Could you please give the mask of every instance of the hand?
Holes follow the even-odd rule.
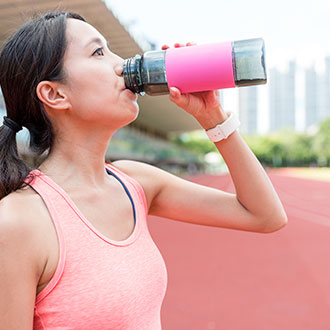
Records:
[[[224,111],[220,103],[219,94],[219,90],[188,93],[182,94],[179,89],[175,87],[170,87],[170,100],[190,114],[195,117],[204,129],[208,129],[212,128],[226,120],[228,116]],[[174,46],[175,48],[184,47],[184,45],[177,42]],[[161,50],[165,50],[170,47],[167,45],[163,45]],[[189,42],[185,46],[191,46],[195,45],[195,43]]]

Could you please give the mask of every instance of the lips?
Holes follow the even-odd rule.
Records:
[[[138,94],[137,94],[126,88],[122,90],[124,91],[122,92],[124,92],[129,95],[131,96],[135,96],[134,97],[136,100],[138,98]]]
[[[126,91],[131,93],[134,94],[130,89],[124,88],[123,91]]]

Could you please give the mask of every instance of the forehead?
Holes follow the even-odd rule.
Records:
[[[91,25],[83,21],[77,19],[67,18],[66,35],[67,41],[69,47],[84,47],[92,40],[97,38],[105,41],[105,40],[101,33]]]

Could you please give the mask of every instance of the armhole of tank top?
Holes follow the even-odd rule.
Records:
[[[43,330],[47,329],[46,328],[46,326],[45,326],[43,321],[35,305],[34,310],[34,314],[35,312],[34,319],[34,325],[35,327],[35,323],[38,322],[37,324],[39,323],[41,325],[42,329]]]
[[[57,211],[53,204],[51,200],[48,196],[42,196],[39,192],[37,187],[38,183],[30,184],[29,185],[40,197],[44,204],[47,210],[56,232],[58,245],[59,256],[55,271],[53,276],[47,285],[38,293],[36,297],[35,306],[39,303],[53,290],[60,279],[63,273],[65,262],[65,247],[63,235],[61,227],[58,220],[58,216]],[[44,181],[40,177],[38,179]]]
[[[145,213],[146,217],[148,214],[148,210],[146,196],[143,188],[139,182],[134,179],[118,169],[111,165],[107,163],[106,162],[106,167],[110,172],[112,171],[116,173],[121,179],[126,179],[124,180],[128,181],[139,197],[140,200],[144,208]]]

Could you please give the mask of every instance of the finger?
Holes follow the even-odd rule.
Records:
[[[188,42],[187,41],[186,46],[193,46],[197,44],[194,42]]]
[[[166,45],[163,45],[161,49],[164,50],[165,50],[171,47],[169,47],[169,46],[165,44]]]
[[[189,94],[182,94],[180,90],[178,88],[172,87],[170,89],[170,100],[176,104],[178,106],[186,110],[189,104]]]
[[[171,98],[175,98],[174,99],[178,98],[181,94],[180,90],[179,89],[175,87],[171,87],[170,90],[170,94]]]
[[[184,47],[184,45],[180,43],[175,43],[174,46],[175,48]]]

